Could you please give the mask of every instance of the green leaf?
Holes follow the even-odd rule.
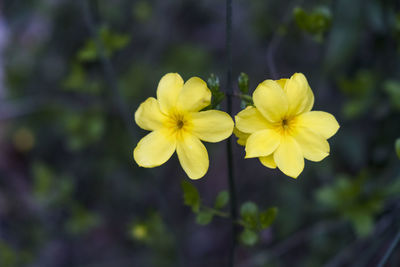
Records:
[[[225,96],[225,94],[224,93],[220,91],[220,82],[218,76],[212,73],[208,79],[207,80],[207,84],[212,93],[212,97],[211,104],[205,109],[213,109],[218,108],[220,103],[221,103]]]
[[[257,205],[253,202],[248,201],[250,202],[246,202],[241,206],[240,213],[242,218],[247,227],[254,229],[257,229],[258,227],[258,209]]]
[[[400,159],[400,138],[398,138],[395,142],[395,147],[396,153],[399,159]]]
[[[238,78],[238,83],[240,91],[244,94],[248,94],[249,90],[249,79],[247,74],[242,72],[240,74]]]
[[[219,91],[220,89],[220,82],[218,76],[214,75],[216,74],[211,73],[210,76],[207,81],[207,84],[211,91]]]
[[[220,209],[227,205],[229,201],[229,193],[226,191],[222,191],[217,195],[214,206],[216,209]]]
[[[393,80],[389,80],[384,83],[384,89],[385,91],[388,95],[388,97],[392,105],[395,109],[400,110],[400,82]]]
[[[182,180],[181,184],[183,192],[184,204],[191,207],[193,211],[197,213],[199,211],[200,205],[201,202],[199,193],[196,187],[194,186],[189,182],[185,180]]]
[[[277,207],[271,207],[264,211],[259,214],[259,218],[262,230],[267,228],[272,224],[275,219],[277,215],[278,210]]]
[[[201,225],[206,225],[210,223],[213,217],[213,213],[211,212],[206,211],[202,211],[198,213],[196,217],[196,222]]]
[[[308,12],[304,11],[301,7],[296,7],[293,11],[294,18],[297,25],[300,29],[314,36],[315,41],[321,42],[323,39],[323,34],[330,29],[332,22],[332,17],[331,13],[329,9],[325,7],[320,7],[314,8],[312,12]]]
[[[354,226],[357,234],[360,237],[365,237],[369,235],[372,231],[374,226],[373,217],[367,214],[358,214],[356,213],[352,215],[350,219]]]
[[[252,246],[258,241],[258,234],[255,232],[251,230],[246,228],[241,234],[240,237],[240,239],[245,245]]]

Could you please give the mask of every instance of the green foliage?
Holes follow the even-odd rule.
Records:
[[[276,217],[278,210],[276,207],[271,207],[264,211],[260,212],[258,206],[253,202],[249,201],[242,204],[240,210],[241,224],[243,225],[244,229],[240,235],[240,239],[244,244],[249,245],[254,245],[257,241],[259,232],[263,230],[268,228],[272,224]]]
[[[395,142],[395,150],[398,157],[400,160],[400,138],[397,138]]]
[[[212,211],[200,211],[199,213],[198,211],[196,218],[196,222],[201,225],[206,225],[210,223],[211,222],[214,215]]]
[[[72,206],[70,218],[67,221],[65,225],[67,231],[72,234],[75,235],[81,235],[91,230],[99,225],[101,221],[98,215],[89,211],[80,205],[76,204]]]
[[[243,72],[242,71],[238,77],[238,84],[240,91],[244,94],[248,94],[249,90],[249,78],[247,74]]]
[[[293,11],[294,18],[297,25],[300,29],[312,35],[316,41],[321,42],[323,38],[324,33],[330,29],[332,22],[332,16],[330,10],[326,7],[322,7],[314,8],[312,12],[308,12],[304,11],[301,7],[296,7]]]
[[[185,180],[182,180],[181,185],[183,192],[184,204],[192,208],[192,211],[197,213],[199,211],[201,202],[199,193],[196,187],[194,186],[189,182]]]
[[[374,224],[374,216],[382,210],[385,198],[394,193],[392,186],[385,188],[385,187],[369,189],[367,183],[369,176],[365,173],[360,173],[358,176],[353,178],[346,175],[340,175],[336,179],[333,185],[320,188],[316,193],[316,198],[319,203],[329,208],[333,212],[351,221],[358,235],[362,237],[367,236],[372,231]]]
[[[136,19],[138,21],[143,23],[144,22],[148,21],[151,17],[153,11],[151,3],[149,1],[141,0],[142,1],[138,1],[134,4],[133,11],[133,15]]]
[[[16,251],[15,251],[5,243],[0,240],[0,265],[3,266],[10,266],[8,267],[18,266],[18,256]]]
[[[350,78],[339,78],[339,84],[340,88],[343,93],[348,96],[348,100],[345,103],[342,111],[344,116],[348,119],[355,119],[361,116],[366,113],[370,109],[373,104],[373,99],[374,89],[376,85],[377,81],[376,75],[370,70],[359,70],[354,77]]]
[[[175,247],[175,242],[173,234],[164,222],[163,219],[158,212],[151,212],[142,218],[138,218],[132,221],[128,226],[128,230],[127,232],[130,238],[138,244],[144,244],[157,253],[157,257],[150,258],[151,266],[163,266],[167,263],[174,259],[173,258]]]
[[[202,204],[198,190],[189,182],[183,179],[181,183],[183,192],[184,204],[192,208],[192,210],[196,215],[196,222],[201,225],[206,225],[210,223],[215,215],[225,217],[228,215],[220,210],[227,205],[229,201],[229,195],[227,191],[223,191],[219,192],[215,200],[213,209]]]
[[[224,191],[219,192],[217,196],[214,204],[214,208],[217,209],[221,209],[225,207],[228,203],[229,201],[229,195],[228,191],[224,190]]]
[[[400,82],[398,81],[393,80],[389,80],[384,83],[384,89],[388,96],[388,98],[394,109],[399,110],[400,110]]]
[[[111,57],[113,53],[114,53],[124,48],[129,44],[130,40],[130,35],[122,34],[118,34],[111,31],[107,26],[100,27],[99,33],[101,40],[105,50],[105,57]],[[85,62],[91,62],[99,59],[99,52],[95,42],[93,39],[89,39],[82,48],[78,51],[77,56],[78,61]]]
[[[103,136],[105,129],[105,123],[103,114],[94,110],[93,111],[79,112],[66,112],[63,119],[62,124],[66,133],[68,133],[67,138],[67,143],[69,148],[74,151],[82,149],[99,141]]]
[[[70,92],[78,92],[87,94],[92,95],[98,95],[102,91],[102,87],[100,81],[95,79],[90,79],[85,71],[83,66],[79,63],[73,63],[70,71],[63,83],[63,90]]]
[[[218,76],[212,73],[210,76],[207,80],[207,84],[212,94],[212,97],[210,106],[209,106],[204,109],[218,109],[220,108],[220,104],[224,98],[226,96],[225,95],[220,89],[220,82]]]
[[[248,94],[249,92],[249,79],[247,74],[242,72],[238,77],[238,86],[240,90],[241,94],[239,96],[241,100],[241,108],[245,108],[245,107],[254,105],[252,97]]]
[[[73,186],[71,178],[67,176],[63,175],[56,175],[52,169],[51,169],[45,164],[41,162],[35,162],[32,167],[33,181],[33,192],[36,199],[42,204],[56,207],[58,205],[62,205],[66,203],[72,198],[71,195],[73,191]]]
[[[248,201],[250,202],[245,202],[245,203],[241,205],[240,212],[241,217],[246,227],[249,228],[256,229],[258,226],[258,209],[257,205],[253,202],[252,202]]]
[[[173,70],[179,73],[184,77],[200,76],[207,75],[209,72],[210,66],[213,59],[210,54],[203,46],[195,45],[180,44],[176,44],[170,47],[165,53],[164,64],[162,70]],[[196,70],[196,72],[190,71],[188,70]],[[192,68],[188,68],[189,65]]]
[[[246,245],[251,246],[255,245],[259,238],[259,234],[254,231],[247,228],[245,228],[240,235],[240,240]]]
[[[272,207],[262,212],[260,212],[259,217],[261,228],[264,229],[268,228],[274,221],[276,217],[278,212],[278,208],[276,207]]]

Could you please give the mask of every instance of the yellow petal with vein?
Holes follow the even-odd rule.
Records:
[[[133,152],[135,160],[139,166],[148,168],[155,167],[161,165],[167,161],[171,157],[175,150],[176,146],[176,140],[170,137],[166,131],[162,130],[158,130],[150,133],[140,140]]]
[[[218,142],[223,140],[229,137],[232,133],[234,125],[232,118],[226,113],[221,111],[215,110],[207,110],[209,111],[196,112],[192,114],[192,133],[196,136],[201,140],[208,142]]]
[[[177,142],[177,154],[181,165],[184,170],[190,179],[199,179],[203,177],[206,173],[208,169],[209,165],[209,160],[207,151],[205,147],[199,139],[193,135],[186,134]]]

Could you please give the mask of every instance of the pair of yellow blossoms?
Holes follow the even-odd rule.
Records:
[[[218,142],[227,138],[234,132],[239,139],[238,143],[245,146],[246,154],[245,158],[258,158],[262,164],[270,168],[278,168],[289,177],[297,178],[304,168],[304,158],[313,161],[320,161],[329,154],[330,149],[327,139],[334,135],[339,128],[339,124],[331,114],[320,111],[311,111],[314,103],[314,95],[304,75],[296,72],[290,79],[267,80],[258,85],[253,94],[254,106],[248,107],[235,115],[236,129],[231,118],[227,113],[216,110],[200,111],[210,105],[211,93],[204,81],[196,77],[191,78],[185,83],[179,74],[169,73],[162,77],[157,88],[157,99],[151,97],[141,104],[135,114],[135,120],[141,129],[153,131],[140,140],[133,152],[135,160],[139,166],[150,168],[158,166],[166,162],[176,150],[181,166],[191,179],[199,179],[205,175],[209,166],[209,162],[207,150],[200,140],[208,142]]]

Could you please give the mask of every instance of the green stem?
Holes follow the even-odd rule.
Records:
[[[237,225],[234,223],[237,219],[237,213],[236,192],[234,176],[233,162],[232,141],[232,136],[227,141],[227,157],[228,179],[230,199],[230,215],[232,220],[231,229],[231,242],[229,252],[228,266],[232,267],[234,266],[235,258],[236,239],[237,231]],[[232,97],[233,93],[232,80],[232,0],[226,0],[226,50],[227,60],[226,64],[227,94],[227,110],[230,115],[233,116],[232,107]]]

